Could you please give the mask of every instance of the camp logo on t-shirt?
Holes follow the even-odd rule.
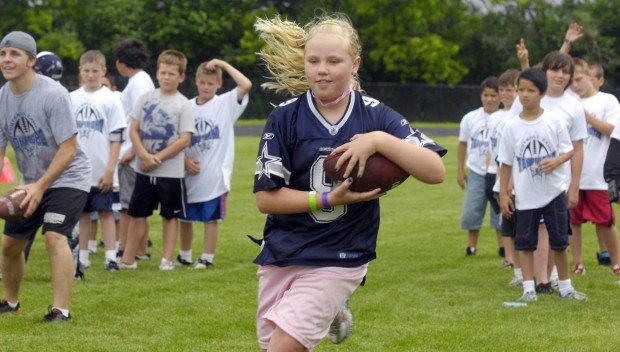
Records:
[[[37,124],[37,121],[33,118],[22,113],[17,113],[11,120],[9,124],[9,132],[11,135],[13,147],[18,151],[24,152],[27,156],[31,157],[35,156],[37,146],[47,146],[48,144],[43,131]]]
[[[211,149],[211,146],[214,140],[220,139],[220,131],[219,127],[212,122],[198,117],[195,126],[197,132],[191,138],[191,147],[195,147],[201,152],[207,151]]]
[[[76,122],[79,135],[83,138],[89,138],[92,133],[95,132],[103,133],[104,125],[104,120],[98,110],[93,106],[89,103],[84,103],[79,106],[76,110]]]
[[[474,132],[470,139],[471,148],[470,146],[470,153],[476,153],[481,156],[483,156],[487,154],[488,147],[487,128],[481,128]]]
[[[159,107],[159,101],[156,99],[152,99],[143,105],[144,116],[142,124],[140,128],[142,142],[145,148],[151,153],[156,153],[166,148],[170,140],[174,135],[176,130],[176,126],[170,122],[172,119],[167,112]]]
[[[521,147],[519,153],[516,157],[519,167],[519,172],[523,172],[525,170],[529,171],[532,177],[543,176],[543,174],[537,165],[543,160],[550,157],[555,157],[556,153],[551,146],[552,144],[547,141],[543,138],[541,139],[537,136],[532,136],[525,141]]]
[[[590,125],[589,125],[587,130],[588,132],[589,137],[592,137],[597,139],[600,141],[602,138],[602,133]],[[590,138],[587,138],[585,141],[586,145],[587,144]]]

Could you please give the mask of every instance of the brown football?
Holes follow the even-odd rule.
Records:
[[[26,196],[26,191],[13,189],[0,196],[0,218],[11,221],[21,220],[24,219],[24,214],[27,209],[27,205],[22,208],[19,206]]]
[[[380,188],[382,192],[389,191],[404,182],[409,176],[409,174],[393,162],[378,153],[374,153],[371,157],[367,159],[365,170],[361,178],[357,178],[358,165],[356,165],[350,175],[353,179],[350,189],[355,192],[365,192]],[[339,153],[328,156],[324,161],[324,170],[331,179],[335,181],[344,181],[343,173],[348,165],[349,159],[342,165],[339,171],[335,171],[335,166],[342,153]]]

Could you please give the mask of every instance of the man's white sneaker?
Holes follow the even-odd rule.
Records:
[[[350,334],[353,328],[353,317],[347,301],[343,307],[340,310],[334,319],[329,328],[328,337],[331,342],[335,344],[338,344],[344,341]]]

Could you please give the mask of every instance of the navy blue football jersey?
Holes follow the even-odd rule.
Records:
[[[351,94],[346,112],[337,124],[331,124],[317,110],[309,91],[283,103],[270,114],[263,132],[256,161],[254,192],[286,187],[303,191],[330,192],[335,185],[323,170],[323,162],[333,149],[348,142],[353,135],[377,131],[384,131],[409,142],[433,150],[443,156],[447,151],[413,127],[401,115],[377,100],[356,91]],[[367,263],[376,257],[375,251],[380,219],[379,200],[338,206],[313,212],[290,214],[268,214],[264,230],[264,241],[262,250],[254,262],[260,265],[275,265],[279,266],[298,265],[353,267]]]

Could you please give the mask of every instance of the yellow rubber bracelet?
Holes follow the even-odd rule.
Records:
[[[312,191],[310,192],[309,193],[309,205],[310,211],[312,211],[313,212],[318,210],[316,196],[316,191]]]

